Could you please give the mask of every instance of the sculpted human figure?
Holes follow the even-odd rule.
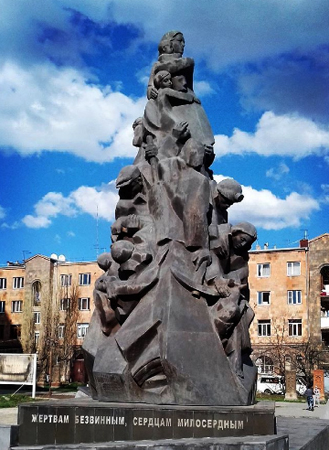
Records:
[[[159,54],[158,61],[153,65],[148,85],[147,94],[147,99],[155,99],[159,93],[154,83],[154,76],[160,71],[165,70],[169,72],[173,78],[180,74],[184,74],[187,80],[190,89],[193,90],[193,81],[194,61],[190,58],[182,58],[185,46],[185,40],[183,34],[179,31],[170,31],[163,36],[158,47]]]
[[[227,224],[221,224],[223,239],[227,244],[221,249],[220,262],[221,272],[215,281],[215,283],[223,297],[214,305],[211,308],[217,330],[222,341],[225,350],[236,373],[243,378],[242,363],[244,354],[250,355],[251,351],[251,347],[249,335],[249,327],[254,315],[249,305],[248,272],[248,253],[253,242],[257,239],[257,235],[255,227],[251,224],[247,222],[242,222],[234,226]]]
[[[242,187],[237,181],[231,178],[226,178],[217,183],[215,181],[211,181],[211,194],[212,214],[211,223],[209,227],[210,249],[219,252],[222,244],[222,238],[218,225],[220,225],[228,222],[228,208],[234,204],[242,201],[244,197],[242,193]],[[223,236],[226,236],[225,232]]]
[[[148,102],[145,109],[143,123],[146,130],[156,138],[159,151],[159,160],[162,156],[162,142],[178,123],[184,122],[188,122],[191,136],[205,145],[211,147],[214,143],[214,138],[212,130],[206,115],[200,103],[193,90],[193,81],[194,61],[190,58],[182,58],[185,45],[185,41],[181,32],[173,31],[165,34],[161,40],[159,46],[159,57],[157,62],[153,65],[148,87]]]

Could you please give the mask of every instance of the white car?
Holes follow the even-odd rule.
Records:
[[[278,375],[263,374],[259,374],[257,381],[257,391],[261,393],[272,394],[285,394],[285,387],[283,377]],[[296,377],[296,392],[300,395],[304,395],[306,388],[306,382],[300,377]]]
[[[284,394],[284,386],[282,381],[282,377],[277,375],[259,374],[258,373],[257,386],[257,391],[261,393],[270,394]]]

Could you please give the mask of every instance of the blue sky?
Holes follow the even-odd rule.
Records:
[[[230,209],[229,220],[233,223],[242,220],[252,221],[258,229],[258,244],[281,247],[297,246],[306,229],[310,239],[329,231],[329,32],[329,4],[327,0],[269,0],[212,0],[202,1],[186,0],[161,2],[152,0],[0,0],[1,15],[0,28],[0,225],[1,231],[0,264],[23,259],[34,254],[64,254],[68,260],[91,260],[110,246],[110,227],[117,198],[114,181],[121,167],[132,162],[137,149],[131,145],[133,120],[142,114],[146,101],[146,87],[151,66],[157,58],[157,45],[162,35],[172,29],[181,30],[186,38],[185,56],[193,57],[196,63],[194,86],[212,125],[216,140],[216,159],[212,167],[217,177],[233,177],[243,185],[245,200]]]

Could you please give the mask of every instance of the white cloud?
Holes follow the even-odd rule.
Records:
[[[215,91],[214,90],[208,82],[204,81],[196,81],[193,88],[196,94],[197,95],[201,97],[209,95],[214,94]]]
[[[57,151],[70,152],[87,160],[101,162],[110,161],[117,157],[133,157],[136,153],[136,149],[131,145],[132,135],[131,123],[142,113],[145,100],[133,100],[119,92],[112,92],[109,86],[103,89],[96,85],[92,84],[74,69],[64,68],[58,68],[48,65],[36,66],[28,70],[13,64],[8,63],[0,68],[0,87],[2,94],[2,101],[0,107],[0,146],[7,148],[14,148],[23,155],[44,151]]]
[[[29,228],[48,228],[51,223],[51,222],[47,217],[43,216],[38,216],[26,215],[22,220],[23,223]]]
[[[279,230],[294,227],[300,227],[305,221],[309,219],[312,213],[319,210],[320,206],[318,201],[308,195],[303,195],[296,192],[292,192],[284,198],[280,198],[268,190],[264,189],[259,191],[249,186],[242,186],[244,197],[243,201],[234,205],[228,210],[229,218],[229,222],[236,223],[242,221],[248,221],[252,223],[257,227],[267,230]],[[221,181],[225,177],[221,175],[216,175],[215,178],[217,182]]]
[[[38,216],[51,217],[56,217],[59,213],[66,216],[75,216],[76,212],[71,198],[66,198],[60,193],[50,192],[44,196],[41,201],[38,202],[35,206],[35,211]]]
[[[118,200],[118,196],[115,189],[115,182],[110,182],[109,184],[101,186],[100,188],[83,186],[72,192],[65,198],[62,193],[54,192],[50,192],[44,196],[41,200],[34,205],[35,214],[25,216],[21,221],[29,228],[47,228],[52,224],[52,220],[61,215],[72,217],[81,214],[86,213],[96,217],[98,213],[99,218],[109,221],[114,220],[114,213],[116,204]],[[72,232],[69,232],[70,238],[76,235]]]
[[[262,156],[278,155],[292,157],[297,159],[305,157],[311,154],[321,154],[325,151],[328,152],[329,148],[329,127],[321,127],[309,120],[295,115],[287,115],[277,116],[273,112],[269,111],[263,114],[257,125],[255,133],[250,133],[235,129],[232,136],[220,135],[215,136],[216,142],[215,146],[216,152],[219,157],[226,154],[241,154],[250,152],[254,152]]]
[[[273,167],[266,171],[266,176],[270,178],[272,178],[276,180],[280,180],[284,175],[288,174],[290,170],[288,166],[284,163],[280,163],[277,167]]]
[[[78,188],[77,190],[70,194],[70,198],[74,201],[76,206],[80,212],[88,213],[94,217],[98,216],[103,219],[110,221],[114,220],[114,214],[115,206],[118,200],[118,196],[115,190],[115,183],[111,182],[109,185],[105,186],[100,190],[90,187],[83,186]]]

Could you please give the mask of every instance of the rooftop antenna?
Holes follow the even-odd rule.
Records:
[[[22,250],[23,256],[23,263],[26,259],[26,255],[31,254],[31,252],[27,250]]]
[[[302,239],[308,240],[308,230],[306,229],[302,230],[304,231],[304,238]]]

